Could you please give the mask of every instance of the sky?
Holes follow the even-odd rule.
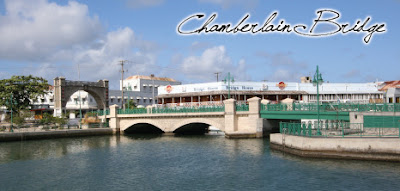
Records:
[[[318,64],[325,82],[366,82],[400,80],[400,10],[400,0],[360,1],[334,0],[305,1],[276,0],[191,0],[78,0],[74,1],[58,0],[2,0],[0,4],[0,79],[8,78],[14,75],[32,75],[46,78],[52,85],[54,77],[63,76],[68,80],[95,81],[102,79],[109,79],[111,89],[117,89],[121,75],[120,61],[125,60],[125,76],[154,74],[161,77],[169,77],[185,83],[216,82],[216,72],[220,72],[219,79],[223,79],[229,71],[237,81],[270,81],[299,82],[301,76],[312,76]],[[362,39],[369,33],[363,32],[351,32],[321,37],[309,37],[298,35],[292,31],[288,33],[271,32],[259,33],[203,33],[191,35],[178,34],[177,27],[185,19],[193,15],[204,14],[202,19],[192,19],[184,24],[182,29],[192,31],[198,28],[213,14],[218,15],[209,26],[216,24],[238,23],[247,13],[250,17],[245,21],[251,24],[258,23],[261,27],[273,12],[279,13],[272,22],[276,27],[282,19],[293,27],[297,24],[304,24],[310,28],[318,17],[317,11],[324,9],[338,11],[341,16],[335,22],[352,26],[359,20],[363,22],[369,16],[371,21],[364,27],[367,29],[375,24],[385,24],[384,28],[385,32],[375,33],[367,45]],[[317,25],[314,32],[325,33],[337,29],[334,25],[327,23]],[[332,15],[327,14],[323,16],[329,19]]]

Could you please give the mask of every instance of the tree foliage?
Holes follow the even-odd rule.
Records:
[[[39,95],[44,95],[49,89],[49,85],[46,79],[39,77],[35,77],[31,75],[27,76],[13,76],[9,79],[0,80],[0,105],[7,106],[8,109],[11,109],[11,102],[13,111],[18,113],[21,110],[26,109],[30,106],[31,100],[36,101]]]
[[[65,116],[58,117],[54,117],[54,116],[48,113],[44,113],[42,119],[38,122],[43,125],[54,124],[58,124],[60,126],[67,124],[68,120]]]
[[[125,108],[128,109],[134,109],[138,106],[136,106],[136,102],[134,100],[130,99],[126,104],[125,102]],[[129,107],[127,106],[129,105]],[[129,101],[129,104],[128,103]]]

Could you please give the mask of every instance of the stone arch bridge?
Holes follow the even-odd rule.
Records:
[[[109,119],[110,128],[112,128],[118,132],[123,132],[132,127],[139,124],[146,124],[151,125],[159,129],[168,134],[173,134],[178,129],[186,125],[195,124],[206,124],[217,128],[225,133],[226,137],[263,137],[263,120],[260,116],[259,108],[260,106],[260,98],[255,97],[248,100],[249,104],[249,108],[248,111],[237,111],[236,106],[236,101],[232,99],[226,100],[224,102],[225,106],[219,111],[192,112],[172,113],[152,113],[152,108],[148,106],[146,113],[136,114],[119,114],[117,105],[110,106],[110,114],[105,117]]]

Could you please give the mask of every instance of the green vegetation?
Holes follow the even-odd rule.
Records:
[[[9,79],[0,80],[0,105],[8,106],[6,107],[16,113],[19,113],[21,110],[28,109],[31,103],[31,100],[35,101],[39,95],[44,95],[49,88],[48,82],[44,78],[38,77],[34,77],[30,75],[28,76],[13,76]]]
[[[136,102],[134,100],[130,99],[126,104],[125,102],[125,108],[128,109],[134,109],[138,106],[136,106]]]
[[[43,117],[39,122],[39,124],[46,126],[53,124],[54,124],[59,127],[63,127],[66,123],[67,124],[68,119],[64,116],[60,117],[55,117],[48,113],[44,113],[43,116]]]

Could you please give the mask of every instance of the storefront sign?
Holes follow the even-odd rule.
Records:
[[[174,88],[170,85],[168,85],[167,87],[166,85],[165,91],[166,89],[167,93],[170,93],[173,89]]]
[[[279,82],[277,85],[277,88],[278,86],[280,90],[284,90],[286,87],[288,85],[283,82]]]

